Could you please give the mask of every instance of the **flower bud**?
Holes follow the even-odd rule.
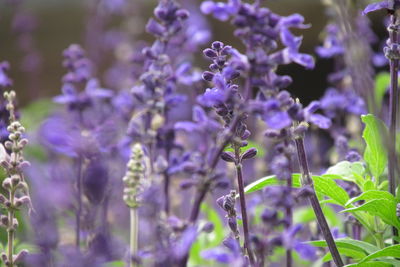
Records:
[[[221,159],[227,162],[235,162],[235,156],[232,152],[226,151],[225,151],[221,153]]]
[[[29,254],[28,250],[24,249],[22,250],[18,253],[18,254],[13,257],[14,263],[18,263],[23,261],[25,257]]]
[[[243,154],[241,158],[242,160],[249,159],[250,159],[256,156],[257,152],[257,149],[255,148],[251,148],[249,149]]]
[[[1,224],[5,226],[8,226],[9,222],[9,220],[7,216],[3,215],[1,215],[0,220]]]
[[[0,256],[3,262],[6,263],[6,262],[8,258],[6,254],[7,253],[2,252],[4,253],[1,253],[1,256]]]
[[[214,77],[214,73],[208,71],[204,71],[206,72],[203,72],[202,77],[205,81],[209,81],[210,83],[212,81]]]
[[[229,217],[228,220],[228,226],[230,227],[231,231],[235,233],[238,232],[238,227],[236,218]]]
[[[210,222],[208,222],[202,227],[202,231],[208,233],[210,233],[214,231],[214,224]]]
[[[189,12],[185,9],[180,9],[176,12],[176,16],[181,19],[184,20],[188,18],[189,16]]]
[[[18,185],[21,180],[19,176],[17,175],[15,175],[11,177],[11,183],[13,187],[14,185],[14,187]]]
[[[222,49],[224,45],[222,42],[218,41],[214,41],[211,46],[213,49],[218,50]]]
[[[203,54],[207,57],[212,58],[216,58],[218,56],[216,51],[212,49],[208,48],[204,50],[203,49]]]
[[[11,190],[12,185],[11,180],[10,178],[6,178],[3,182],[2,184],[3,188],[7,190]]]

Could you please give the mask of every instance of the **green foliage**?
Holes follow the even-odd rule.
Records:
[[[21,122],[28,132],[36,132],[41,122],[53,112],[56,106],[51,99],[41,99],[32,103],[21,110]],[[24,151],[28,158],[33,158],[43,162],[47,160],[46,153],[40,145],[31,143],[25,147]]]
[[[378,109],[380,109],[382,104],[383,99],[388,87],[389,87],[390,83],[390,74],[387,72],[381,72],[376,75],[375,82],[375,98],[376,104]]]
[[[335,240],[335,242],[338,248],[344,249],[348,249],[364,253],[364,254],[368,254],[373,253],[379,250],[379,248],[373,245],[366,242],[361,241],[352,239],[350,238],[340,238]],[[327,244],[325,240],[316,240],[318,241],[314,241],[308,242],[311,244],[317,247],[327,247]]]
[[[294,210],[293,219],[294,224],[309,224],[310,222],[314,222],[316,221],[316,217],[314,212],[312,208],[310,207],[299,207]],[[322,208],[328,222],[332,227],[341,227],[343,226],[343,222],[338,217],[336,211],[334,211],[332,207],[327,205],[323,205]]]
[[[21,111],[21,122],[28,131],[32,131],[32,132],[37,130],[40,123],[42,121],[51,114],[54,110],[56,106],[51,99],[47,98],[45,98],[36,101],[23,108]]]
[[[361,187],[364,182],[364,178],[365,172],[366,171],[362,162],[356,162],[342,161],[335,164],[336,165],[330,167],[323,176],[327,177],[331,177],[333,179],[338,179],[356,183],[358,185]]]
[[[383,137],[387,137],[387,128],[385,124],[378,118],[371,114],[361,116],[362,121],[364,122],[366,126],[363,133],[363,138],[366,144],[366,148],[364,154],[364,158],[373,176],[378,180],[383,173],[386,167],[387,163],[387,155],[385,147],[383,143]]]
[[[349,208],[342,211],[343,212],[351,212],[353,213],[359,211],[365,211],[374,216],[376,216],[383,220],[386,223],[400,229],[400,222],[396,214],[396,208],[397,202],[381,198],[383,199],[376,199],[370,200],[360,206],[356,207]]]
[[[372,260],[384,257],[389,257],[400,258],[400,245],[394,245],[382,249],[371,254],[362,259],[359,263],[367,262]],[[398,264],[400,264],[400,261],[398,261]]]
[[[211,233],[203,233],[205,232],[200,233],[196,241],[192,246],[190,253],[190,264],[197,266],[211,266],[209,261],[204,260],[201,256],[201,251],[219,246],[222,242],[225,237],[225,230],[224,225],[220,217],[216,211],[210,206],[203,202],[201,206],[201,209],[204,214],[209,222],[213,223],[214,227],[214,231]]]
[[[325,195],[331,199],[330,203],[332,203],[343,206],[349,199],[347,192],[342,188],[329,176],[312,176],[314,183],[315,190],[318,195]],[[244,190],[246,194],[261,190],[266,187],[271,186],[284,185],[284,181],[280,180],[275,176],[268,176],[260,179],[246,186]],[[301,174],[292,174],[292,183],[294,188],[301,188]]]

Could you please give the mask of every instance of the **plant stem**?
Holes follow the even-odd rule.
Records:
[[[251,250],[250,244],[249,231],[248,220],[246,204],[244,190],[244,186],[242,169],[242,165],[240,161],[240,148],[236,145],[235,144],[236,172],[238,185],[238,189],[240,198],[241,213],[243,225],[244,243],[244,251],[247,251],[251,266],[254,266],[255,263],[253,254]]]
[[[169,215],[170,205],[169,193],[170,181],[170,176],[168,172],[168,167],[164,172],[164,189],[165,205],[164,210],[167,216]],[[166,150],[166,159],[169,164],[170,154],[170,149],[167,145]]]
[[[130,208],[130,263],[129,267],[136,267],[137,265],[133,258],[137,253],[138,249],[138,223],[139,223],[138,219],[138,215],[137,208]]]
[[[313,182],[310,174],[304,145],[304,141],[302,137],[295,138],[295,140],[297,151],[300,168],[302,172],[302,186],[308,186],[312,189],[308,197],[317,219],[318,224],[326,242],[331,253],[333,259],[336,265],[340,267],[344,265],[341,258],[337,248],[328,224],[324,215],[318,199],[315,193]]]
[[[286,215],[286,219],[288,223],[287,229],[292,226],[293,222],[293,213],[292,206],[290,205],[286,207],[286,212],[285,210]],[[291,267],[293,266],[293,262],[292,251],[291,249],[287,248],[285,253],[286,257],[286,267]],[[291,197],[292,193],[292,179],[291,174],[289,177],[285,177],[287,182],[287,184],[286,182],[288,192],[288,196]],[[286,156],[288,160],[289,171],[290,175],[293,171],[292,160],[292,154],[286,151],[285,156]],[[286,147],[290,146],[289,140],[285,138],[284,143]]]
[[[200,211],[200,207],[211,185],[212,180],[208,177],[214,170],[218,162],[220,156],[224,149],[231,139],[233,135],[233,129],[235,129],[240,120],[240,115],[237,115],[233,120],[228,130],[228,133],[219,145],[210,161],[210,163],[207,172],[204,176],[205,176],[205,180],[203,184],[197,191],[196,197],[193,205],[189,220],[193,224],[197,219]]]
[[[388,167],[389,192],[395,196],[396,184],[395,170],[397,161],[396,153],[395,149],[396,145],[396,131],[397,111],[398,89],[398,81],[399,59],[395,58],[390,58],[390,92],[389,115],[390,118],[389,123],[389,134],[388,157],[389,158]],[[391,44],[398,44],[399,42],[398,29],[399,25],[398,24],[397,17],[395,14],[391,16],[391,23],[389,26],[389,36]],[[393,236],[398,236],[398,230],[394,227],[392,228]],[[394,239],[392,239],[394,243],[398,242]]]
[[[11,203],[11,207],[8,211],[8,222],[7,237],[8,251],[7,249],[8,255],[7,254],[9,263],[8,267],[14,267],[14,258],[13,260],[14,252],[14,240],[15,230],[13,226],[14,218],[14,210],[13,210],[15,199],[15,192],[12,188],[9,192],[9,200]]]
[[[291,249],[286,249],[286,265],[287,267],[291,267],[293,266],[293,262],[292,253]],[[292,207],[287,207],[286,210],[286,217],[289,222],[289,226],[291,226],[292,225],[293,217]],[[288,194],[291,194],[292,182],[291,176],[288,180],[287,178],[287,186],[289,190]]]
[[[78,161],[77,186],[77,196],[78,206],[76,216],[76,246],[79,251],[80,249],[80,230],[81,226],[80,225],[80,221],[82,210],[82,166],[83,162],[82,161],[82,157],[79,157]]]

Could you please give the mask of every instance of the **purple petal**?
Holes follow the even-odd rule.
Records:
[[[301,15],[296,13],[286,17],[283,17],[280,21],[281,25],[285,27],[292,27],[304,29],[310,27],[310,25],[303,24],[304,22],[304,17]]]
[[[230,254],[226,253],[226,251],[220,248],[217,248],[213,249],[209,249],[201,252],[201,256],[205,259],[210,260],[214,260],[220,263],[228,264],[231,260]]]
[[[315,260],[316,256],[316,248],[313,246],[296,240],[294,243],[294,249],[300,254],[301,258],[308,260]]]
[[[370,12],[376,11],[382,9],[388,9],[389,7],[388,1],[386,0],[379,2],[370,4],[364,9],[362,13],[365,15]]]
[[[287,28],[283,28],[281,31],[280,35],[282,42],[285,46],[289,48],[297,51],[299,48],[301,44],[303,38],[300,36],[294,36]]]
[[[180,122],[175,123],[174,128],[177,130],[182,130],[187,132],[190,133],[197,130],[199,125],[193,122],[187,121],[182,121]]]
[[[147,22],[146,28],[147,32],[148,32],[156,36],[163,36],[163,35],[165,32],[165,27],[152,18]]]
[[[313,69],[315,66],[315,62],[313,57],[307,54],[298,53],[296,52],[291,52],[290,55],[291,59],[296,63],[303,66],[308,69]]]
[[[206,122],[208,119],[207,115],[204,110],[200,107],[199,106],[195,106],[193,109],[193,120],[200,123],[202,122]]]
[[[308,119],[308,121],[316,125],[317,126],[322,129],[327,129],[331,127],[332,123],[330,119],[320,114],[311,114]]]

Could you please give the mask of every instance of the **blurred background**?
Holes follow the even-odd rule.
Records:
[[[97,28],[95,10],[99,10],[99,3],[104,5],[104,9],[112,10],[112,15],[107,17],[107,27],[111,26],[119,29],[123,29],[131,34],[129,42],[133,44],[139,40],[152,40],[150,35],[145,32],[145,25],[156,3],[156,0],[130,0],[133,8],[118,10],[127,0],[98,1],[84,0],[0,0],[0,61],[7,60],[12,65],[10,74],[14,81],[14,88],[19,93],[20,104],[24,105],[34,99],[52,96],[59,94],[61,86],[61,78],[64,72],[62,65],[62,51],[72,43],[82,44],[89,52],[89,57],[96,62],[96,58],[100,53],[90,53],[90,46],[99,41],[96,34]],[[301,13],[312,27],[306,30],[301,30],[304,36],[302,51],[315,55],[315,47],[321,43],[321,33],[327,22],[327,16],[323,1],[315,0],[271,0],[266,3],[270,9],[282,15],[288,15],[294,13]],[[302,67],[294,64],[281,68],[279,72],[291,75],[295,80],[290,89],[295,95],[300,96],[305,103],[322,95],[327,86],[326,78],[328,73],[332,71],[332,60],[318,60],[315,70],[306,70]],[[211,40],[219,40],[238,48],[242,48],[241,42],[233,37],[233,29],[228,22],[222,23],[208,16],[207,20],[212,30]],[[382,22],[374,23],[374,31],[381,37],[385,36],[384,27]],[[181,0],[181,3],[198,9],[202,0]],[[379,12],[371,18],[382,21],[383,13]],[[204,65],[208,62],[199,55],[198,60],[198,65]],[[100,65],[107,69],[107,61]],[[121,47],[120,54],[125,51]]]

